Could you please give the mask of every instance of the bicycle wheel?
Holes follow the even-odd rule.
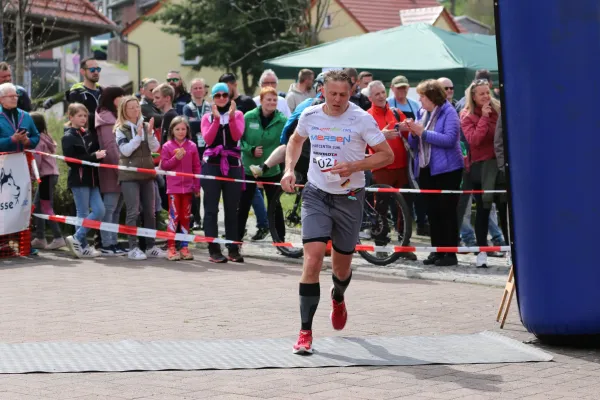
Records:
[[[379,246],[385,246],[389,244],[393,246],[408,246],[412,233],[412,213],[401,193],[385,192],[367,192],[365,199],[365,203],[363,215],[363,222],[358,243]],[[359,251],[359,254],[367,261],[372,264],[381,266],[390,264],[396,261],[401,257],[401,253],[395,252],[379,252]],[[391,188],[391,186],[387,185],[375,184],[368,188]],[[398,240],[394,241],[391,237],[397,233]]]
[[[296,243],[301,245],[302,241],[301,234],[301,219],[302,193],[301,189],[297,189],[295,193],[288,193],[279,188],[268,207],[268,213],[269,229],[274,243],[283,243],[287,242]],[[299,258],[303,256],[303,247],[289,247],[277,246],[277,250],[286,257],[295,258]],[[278,215],[283,216],[283,227],[277,230],[278,222]]]

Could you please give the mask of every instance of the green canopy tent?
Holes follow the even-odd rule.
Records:
[[[318,73],[323,68],[332,68],[353,67],[360,71],[367,70],[373,73],[375,78],[388,83],[397,75],[405,75],[414,87],[421,80],[446,76],[454,82],[456,96],[460,97],[478,69],[487,69],[497,78],[497,58],[495,42],[468,35],[452,33],[423,23],[404,26],[342,39],[312,47],[264,61],[265,68],[272,68],[280,78],[295,79],[300,68],[309,68]]]

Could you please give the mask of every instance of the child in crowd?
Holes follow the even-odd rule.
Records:
[[[179,116],[172,120],[168,135],[168,141],[163,145],[161,156],[161,170],[198,174],[201,172],[200,161],[196,144],[192,141],[191,130],[186,120]],[[182,233],[189,233],[192,201],[193,196],[200,197],[200,180],[195,178],[175,176],[167,176],[167,191],[169,202],[169,218],[168,231],[175,233],[179,223]],[[168,246],[167,259],[173,261],[181,259],[192,260],[193,256],[189,251],[187,242],[181,242],[181,250],[177,252],[174,240],[168,240]]]
[[[69,169],[67,184],[73,194],[77,217],[101,221],[105,213],[105,207],[100,194],[98,168],[76,163],[68,163]],[[67,112],[69,120],[68,127],[62,139],[62,147],[64,156],[78,159],[83,161],[98,162],[106,156],[106,150],[100,150],[97,141],[93,140],[92,136],[86,129],[88,118],[88,111],[84,105],[79,103],[71,103]],[[89,228],[80,226],[73,236],[68,236],[66,240],[68,247],[75,257],[80,258],[85,257],[89,258],[101,255],[93,246],[88,244],[86,237]]]
[[[149,169],[154,169],[152,153],[158,151],[160,147],[160,143],[154,135],[154,119],[150,120],[149,125],[143,122],[139,100],[134,95],[125,98],[119,103],[117,120],[115,124],[116,139],[120,154],[119,165],[124,166]],[[155,217],[155,200],[154,175],[140,172],[119,170],[119,180],[126,206],[126,225],[136,227],[140,206],[143,214],[143,228],[155,229],[156,222]],[[148,257],[165,258],[166,252],[155,246],[155,240],[151,238],[146,238],[146,244],[147,250],[143,253],[138,246],[137,236],[129,234],[129,249],[128,258],[134,260],[144,260]]]
[[[36,154],[34,156],[38,167],[41,181],[36,192],[34,201],[36,213],[40,213],[54,216],[53,205],[54,190],[58,181],[59,171],[55,158]],[[53,241],[48,245],[45,236],[46,219],[36,219],[36,237],[31,243],[31,248],[53,250],[66,246],[66,243],[62,236],[61,230],[59,226],[56,222],[49,221],[53,236]],[[43,114],[35,112],[30,114],[36,127],[40,134],[40,141],[36,148],[37,151],[43,152],[55,155],[57,143],[52,138],[48,132],[46,122]]]

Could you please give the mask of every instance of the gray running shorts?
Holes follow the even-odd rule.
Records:
[[[364,189],[345,195],[326,193],[308,182],[302,192],[302,233],[303,243],[332,241],[332,246],[338,253],[352,255],[358,241],[362,218],[365,193]]]

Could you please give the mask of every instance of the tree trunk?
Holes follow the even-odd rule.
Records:
[[[456,0],[450,0],[450,12],[453,16],[455,15],[456,7]]]
[[[4,1],[0,0],[0,59],[3,60],[5,59],[4,54]]]
[[[16,48],[15,71],[14,81],[18,85],[24,85],[25,59],[25,39],[24,35],[25,29],[25,9],[27,0],[18,0],[18,6],[15,25],[16,31]]]
[[[246,94],[250,93],[249,75],[247,71],[244,67],[241,67],[240,72],[241,70],[241,75],[244,92],[241,94]]]

